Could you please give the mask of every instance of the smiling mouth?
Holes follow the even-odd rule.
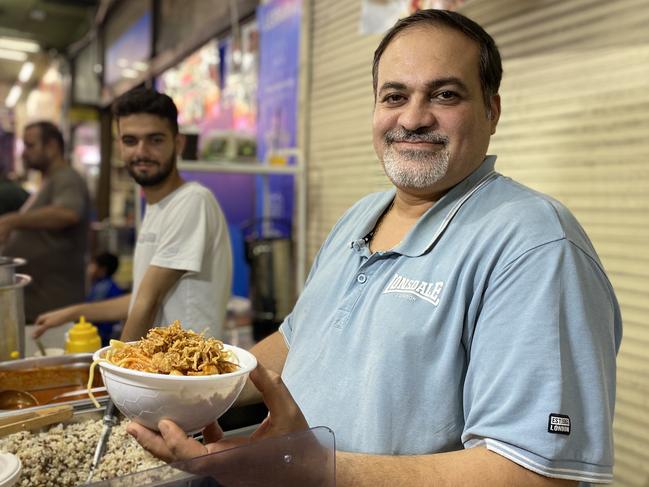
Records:
[[[133,162],[129,165],[134,168],[139,169],[145,169],[154,167],[158,166],[158,164],[154,162],[146,161],[139,161],[137,162]]]
[[[398,144],[412,144],[439,145],[444,145],[444,143],[440,141],[436,141],[416,140],[398,140],[393,142],[393,143]]]
[[[399,140],[395,141],[390,144],[397,147],[395,148],[410,148],[415,149],[426,150],[425,149],[438,150],[445,147],[445,143],[437,141],[435,142],[431,141],[417,140]]]

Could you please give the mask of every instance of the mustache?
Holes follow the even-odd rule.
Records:
[[[147,159],[141,158],[137,158],[132,160],[129,162],[129,165],[132,165],[137,164],[142,162],[147,163],[155,164],[159,164],[158,161]]]
[[[449,141],[448,137],[438,134],[428,130],[410,130],[400,127],[387,131],[384,136],[384,139],[387,144],[398,142],[422,142],[447,145]]]

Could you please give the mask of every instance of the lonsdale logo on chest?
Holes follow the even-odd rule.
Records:
[[[444,285],[444,281],[432,282],[428,282],[421,280],[417,280],[408,278],[395,273],[388,285],[384,290],[383,293],[405,293],[413,295],[425,300],[436,306],[440,303],[440,295]]]

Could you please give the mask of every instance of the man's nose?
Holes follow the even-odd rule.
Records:
[[[149,152],[148,145],[145,140],[141,140],[137,142],[137,143],[134,147],[134,155],[138,158],[145,158],[148,156]]]
[[[430,127],[434,125],[436,121],[434,114],[429,104],[424,101],[411,100],[408,104],[403,107],[403,110],[399,117],[399,124],[405,129],[412,131],[425,127]]]

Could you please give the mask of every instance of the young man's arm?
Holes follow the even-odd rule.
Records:
[[[131,294],[121,296],[113,299],[92,303],[82,303],[46,313],[38,317],[35,323],[37,327],[33,333],[33,337],[37,338],[48,329],[77,319],[82,315],[90,321],[114,321],[127,319],[121,337],[122,341],[131,341],[141,339],[153,324],[155,317],[167,294],[186,271],[164,268],[151,265],[147,270],[139,287],[132,309],[129,314]]]
[[[88,321],[94,322],[123,320],[127,317],[131,294],[126,294],[116,298],[90,303],[81,303],[45,313],[37,317],[35,322],[36,328],[31,335],[35,338],[41,336],[47,329],[59,326],[69,322],[78,320],[80,316],[84,316]]]
[[[152,326],[154,320],[168,293],[186,271],[166,268],[149,265],[137,291],[137,295],[133,296],[134,301],[121,335],[121,341],[130,341],[137,340],[143,337]]]

